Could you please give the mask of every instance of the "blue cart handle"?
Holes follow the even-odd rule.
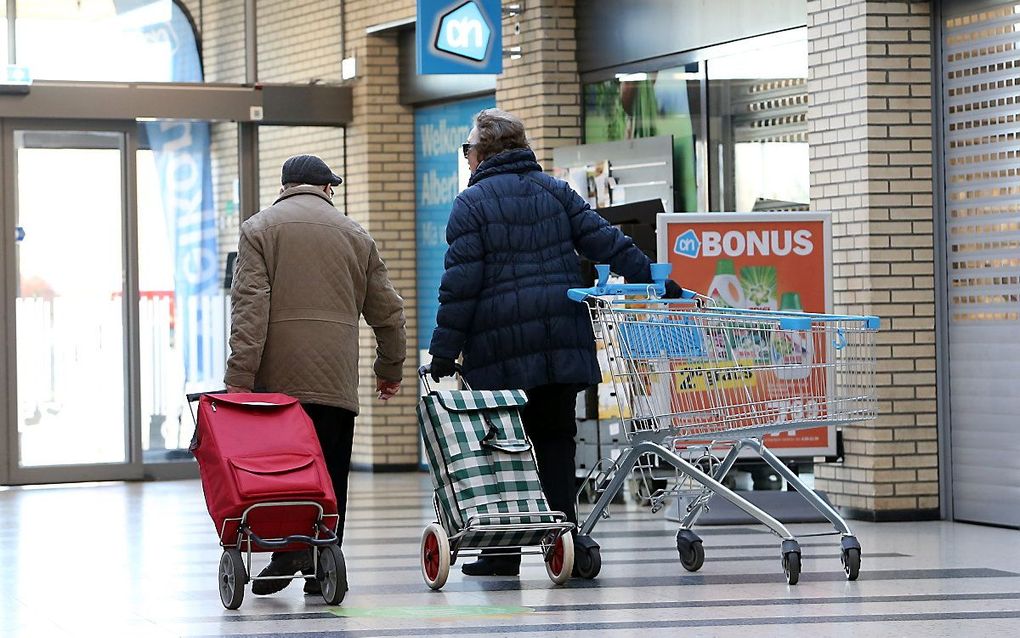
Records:
[[[652,283],[626,284],[607,284],[610,273],[610,266],[605,264],[595,265],[598,278],[595,286],[587,288],[576,288],[568,290],[568,297],[573,301],[582,302],[589,297],[601,297],[627,295],[644,295],[652,299],[662,297],[665,293],[665,283],[671,273],[672,265],[667,263],[652,263],[651,268]],[[683,298],[691,299],[696,295],[693,291],[684,290]]]

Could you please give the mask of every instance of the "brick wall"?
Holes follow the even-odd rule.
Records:
[[[416,300],[415,199],[413,109],[399,105],[398,44],[394,33],[372,36],[365,34],[368,27],[415,16],[415,1],[383,2],[349,1],[346,7],[347,55],[357,59],[357,76],[354,86],[354,122],[348,129],[348,198],[350,214],[365,226],[376,240],[394,285],[405,301],[409,350],[404,372],[404,387],[398,397],[384,404],[375,398],[375,378],[371,367],[375,357],[374,336],[363,324],[361,342],[361,412],[356,433],[354,463],[379,468],[385,466],[405,467],[418,462],[416,407],[417,400],[416,358],[413,345],[417,326]]]
[[[245,82],[244,27],[244,0],[184,0],[182,3],[190,14],[199,33],[205,82],[240,83]]]
[[[842,464],[822,465],[816,468],[816,484],[853,515],[877,519],[932,515],[938,507],[937,429],[936,425],[931,116],[931,33],[930,4],[926,1],[893,2],[814,0],[808,1],[809,78],[809,132],[812,209],[833,212],[834,299],[837,312],[874,314],[883,317],[878,345],[879,419],[844,429],[845,459]]]
[[[341,2],[337,0],[260,0],[257,4],[258,76],[260,81],[270,83],[288,82],[301,84],[317,82],[336,83],[340,81],[340,67],[342,43],[341,30]],[[235,4],[244,4],[239,0]]]
[[[576,57],[574,0],[531,0],[525,3],[525,11],[520,15],[503,23],[504,48],[521,47],[521,58],[516,60],[504,58],[504,71],[497,81],[497,106],[522,118],[527,128],[530,141],[540,164],[548,171],[552,168],[552,150],[559,146],[580,144],[581,138],[581,89]],[[515,22],[520,24],[520,34],[515,34]]]

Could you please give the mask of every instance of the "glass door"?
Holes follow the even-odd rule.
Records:
[[[7,355],[8,388],[14,387],[15,406],[7,405],[7,419],[16,419],[7,428],[8,483],[28,483],[140,478],[142,473],[131,405],[138,386],[131,351],[137,318],[135,295],[134,187],[133,136],[128,126],[75,127],[48,124],[37,126],[4,123],[4,219],[16,227],[13,257],[4,261],[14,269],[7,277],[8,293],[4,301],[7,317],[8,347],[14,346],[14,356]]]

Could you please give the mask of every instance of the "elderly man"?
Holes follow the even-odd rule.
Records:
[[[342,543],[355,417],[358,411],[359,347],[359,320],[362,315],[375,334],[378,347],[375,365],[378,399],[387,400],[398,392],[406,350],[405,323],[402,298],[394,290],[374,240],[363,228],[336,209],[332,202],[333,188],[342,182],[318,156],[302,155],[289,158],[282,167],[282,189],[275,203],[242,223],[232,288],[231,349],[224,380],[230,392],[268,391],[285,393],[298,398],[314,423],[337,498],[340,517],[338,535]],[[281,576],[312,572],[309,552],[277,553],[259,576]],[[289,585],[290,579],[256,580],[251,591],[256,594],[271,594]],[[308,578],[305,593],[318,593],[320,583]],[[346,575],[341,585],[346,591]]]

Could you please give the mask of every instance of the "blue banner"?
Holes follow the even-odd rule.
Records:
[[[212,340],[208,318],[209,304],[202,302],[202,297],[218,294],[221,280],[219,264],[217,217],[214,204],[212,179],[209,124],[204,122],[182,121],[158,121],[145,123],[148,139],[155,156],[168,232],[174,251],[175,294],[180,340],[184,357],[185,381],[203,381],[214,372]],[[192,26],[176,3],[168,2],[169,20],[155,22],[141,29],[151,39],[168,43],[172,47],[171,68],[167,69],[167,80],[175,82],[202,82],[203,76]]]
[[[439,286],[444,269],[444,260],[446,249],[446,227],[453,202],[460,190],[459,172],[461,145],[467,141],[474,115],[483,109],[496,107],[493,96],[435,106],[415,109],[415,150],[416,206],[418,316],[418,350],[427,350],[436,324]]]

